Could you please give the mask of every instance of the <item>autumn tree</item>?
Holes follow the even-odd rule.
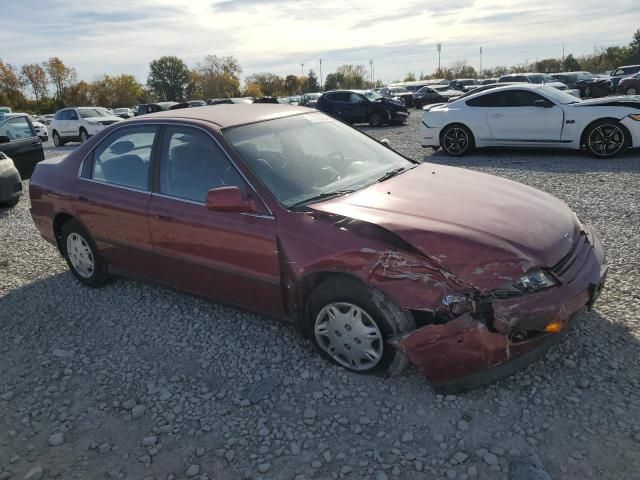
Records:
[[[280,76],[270,73],[262,72],[264,73],[256,73],[249,76],[245,79],[245,84],[257,84],[259,87],[263,95],[270,96],[275,96],[285,92],[284,81]]]
[[[300,77],[295,75],[291,74],[285,77],[283,85],[287,95],[295,95],[302,92],[301,86],[301,82]]]
[[[68,86],[65,92],[65,100],[68,105],[84,106],[93,105],[93,86],[85,81],[81,81]]]
[[[536,72],[545,73],[556,73],[562,71],[563,69],[562,61],[558,59],[553,58],[549,58],[534,62],[534,68]]]
[[[65,89],[75,82],[77,77],[77,74],[74,68],[66,66],[60,58],[56,57],[51,57],[46,63],[46,70],[49,76],[50,81],[54,85],[56,92],[56,98],[59,102],[63,100]]]
[[[416,81],[416,77],[414,73],[410,72],[406,74],[404,80],[405,82]]]
[[[160,98],[166,101],[180,101],[185,99],[185,94],[189,86],[190,78],[189,70],[185,63],[179,58],[175,56],[164,56],[160,58],[152,61],[149,66],[150,70],[147,81],[149,88]]]
[[[224,98],[237,96],[240,91],[240,77],[242,70],[237,59],[233,56],[219,57],[215,55],[207,55],[202,63],[198,63],[191,72],[189,89],[189,93],[192,98]]]
[[[260,88],[260,85],[256,83],[248,83],[245,88],[243,95],[249,97],[259,97],[263,96],[263,94]]]
[[[48,81],[45,69],[40,64],[34,63],[32,64],[26,64],[21,67],[21,74],[23,81],[23,83],[29,87],[33,93],[36,103],[39,103],[41,98],[45,97],[47,93],[47,89]]]
[[[14,66],[8,63],[4,63],[0,58],[0,103],[9,105],[13,107],[17,105],[24,99],[21,91],[22,84],[20,79]]]
[[[356,89],[360,89],[364,88],[366,79],[368,75],[368,71],[364,65],[360,65],[344,64],[336,69],[336,74],[341,75],[342,80],[341,84],[341,88]]]

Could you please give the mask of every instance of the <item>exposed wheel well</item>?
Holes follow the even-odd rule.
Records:
[[[53,227],[53,231],[59,251],[62,253],[61,244],[61,237],[62,229],[65,223],[75,218],[70,215],[65,213],[60,213],[54,218]]]
[[[609,121],[614,122],[620,126],[629,140],[631,139],[630,133],[626,126],[621,123],[620,124],[620,120],[614,117],[604,117],[595,120],[588,124],[583,130],[581,134],[580,141],[580,149],[585,148],[586,144],[586,135],[588,131],[594,124],[605,121]]]

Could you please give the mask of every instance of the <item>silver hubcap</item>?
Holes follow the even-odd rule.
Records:
[[[447,152],[457,154],[464,152],[468,146],[469,140],[468,136],[465,131],[459,128],[451,128],[445,132],[443,139],[443,146]]]
[[[66,244],[68,257],[72,266],[77,273],[84,278],[89,278],[93,275],[95,268],[94,258],[90,248],[87,242],[83,237],[76,233],[71,233],[67,238]]]
[[[88,137],[87,138],[87,133],[83,130],[81,133],[80,138],[81,136],[81,142],[83,143],[87,141]]]
[[[376,324],[366,312],[357,306],[349,303],[337,302],[325,306],[318,314],[315,321],[315,337],[320,347],[342,366],[352,370],[362,371],[374,368],[382,358],[384,342],[380,331]]]
[[[60,142],[59,137],[58,133],[54,134],[53,139],[54,139],[54,143],[57,147],[58,146]]]
[[[614,155],[623,148],[625,138],[624,134],[620,128],[615,125],[602,125],[595,128],[590,134],[588,139],[588,143],[591,150],[600,155],[607,156]]]
[[[630,95],[636,95],[637,93],[636,89],[632,87],[627,90],[627,94]]]

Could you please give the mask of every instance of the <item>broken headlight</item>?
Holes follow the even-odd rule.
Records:
[[[524,292],[533,292],[554,286],[558,283],[552,275],[543,270],[537,270],[530,272],[523,276],[516,282],[512,285],[518,290]]]

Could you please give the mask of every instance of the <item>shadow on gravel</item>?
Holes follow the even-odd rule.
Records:
[[[425,153],[423,160],[429,162],[454,166],[471,167],[486,167],[533,171],[566,173],[603,172],[633,172],[640,173],[640,150],[629,151],[624,156],[608,160],[601,160],[593,158],[584,152],[547,150],[541,149],[513,150],[507,149],[481,149],[463,157],[450,157],[440,150],[431,154]],[[428,148],[426,152],[433,152]]]

